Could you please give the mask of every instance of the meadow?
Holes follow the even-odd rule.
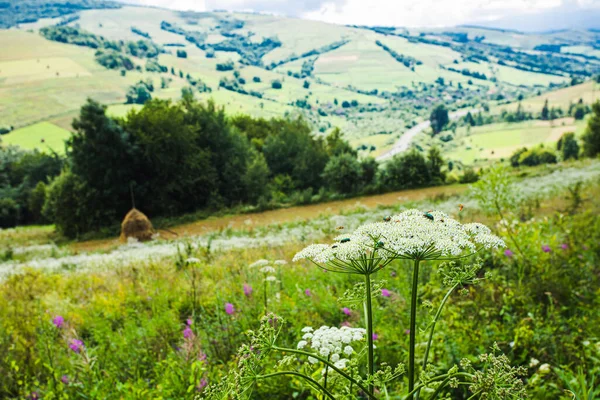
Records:
[[[445,269],[438,260],[423,262],[419,292],[416,359],[421,364],[434,312],[442,302],[447,304],[431,341],[429,375],[420,376],[424,385],[420,398],[428,399],[441,394],[462,400],[474,395],[466,386],[442,387],[432,378],[467,359],[480,371],[481,355],[493,347],[506,355],[501,368],[514,379],[495,378],[487,387],[500,399],[504,390],[516,391],[521,383],[531,399],[595,398],[599,371],[597,325],[598,257],[600,162],[588,160],[505,172],[492,172],[474,187],[441,187],[247,215],[219,217],[173,228],[179,238],[159,231],[161,238],[151,242],[119,244],[113,241],[57,244],[50,227],[15,228],[0,232],[3,251],[0,266],[0,371],[4,377],[0,389],[3,398],[161,398],[168,399],[237,397],[228,385],[248,357],[235,351],[247,340],[244,332],[254,329],[255,338],[267,329],[258,320],[268,312],[288,321],[278,335],[278,345],[295,349],[305,327],[333,326],[366,327],[361,308],[339,300],[361,278],[351,275],[326,272],[307,261],[291,261],[296,253],[307,245],[347,235],[362,224],[384,220],[407,209],[438,210],[462,222],[482,221],[504,240],[507,247],[481,252],[458,265],[482,265],[476,280],[446,297]],[[373,275],[374,364],[386,378],[375,381],[374,399],[405,392],[408,384],[409,334],[412,263],[398,259]],[[344,385],[338,373],[326,372],[325,364],[308,364],[301,354],[291,358],[269,350],[269,358],[251,359],[257,374],[275,374],[271,380],[258,379],[242,397],[259,398],[321,398],[324,376],[329,375],[328,390],[344,397]],[[349,371],[365,373],[368,343],[364,337],[355,343]],[[277,373],[291,369],[313,379],[322,386],[304,384],[302,378]],[[482,190],[504,200],[495,211]],[[497,175],[508,184],[500,189],[491,177]],[[450,372],[460,379],[471,372]],[[385,364],[396,371],[389,378]]]

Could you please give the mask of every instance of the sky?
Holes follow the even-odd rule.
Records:
[[[493,26],[493,21],[504,21],[514,17],[520,17],[552,15],[559,16],[564,13],[580,12],[584,15],[587,10],[600,11],[600,0],[124,0],[130,3],[149,5],[181,10],[206,11],[217,9],[223,10],[264,12],[340,24],[373,25],[415,27],[435,27],[482,23]]]

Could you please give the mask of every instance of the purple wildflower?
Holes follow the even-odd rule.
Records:
[[[378,334],[374,333],[372,335],[372,339],[374,340],[378,340]]]
[[[514,254],[510,249],[507,249],[504,251],[504,255],[509,258],[512,258]]]
[[[188,326],[187,325],[183,332],[183,335],[185,339],[188,339],[192,337],[193,336],[193,332],[191,328]]]
[[[62,316],[58,315],[52,319],[52,323],[57,327],[55,328],[61,328],[64,324],[64,319]]]
[[[351,316],[351,310],[349,308],[345,307],[342,310],[343,313],[349,316],[350,314]]]
[[[382,290],[381,288],[381,295],[384,297],[389,297],[391,296],[391,292],[387,289],[383,288]]]
[[[566,250],[568,249],[568,244],[564,243],[560,245],[561,249]]]
[[[305,289],[305,295],[309,297],[311,296],[311,290],[309,289]]]
[[[40,398],[38,393],[34,391],[34,392],[31,393],[28,397],[28,399],[33,400],[39,400]]]
[[[85,346],[84,345],[82,341],[78,339],[72,339],[69,345],[69,347],[72,351],[76,353],[80,353],[81,349]]]
[[[233,304],[229,303],[226,303],[225,306],[225,312],[230,315],[232,315],[233,314],[235,310]]]
[[[245,283],[243,286],[243,290],[244,294],[248,297],[252,294],[253,290],[251,286]]]
[[[186,325],[189,326],[191,326],[193,324],[193,320],[190,318],[189,317],[186,321]]]
[[[341,323],[341,327],[342,326],[350,327],[351,326],[349,322],[347,321],[345,321]]]
[[[394,278],[398,275],[397,274],[395,270],[391,270],[390,275],[393,279]]]
[[[61,382],[66,385],[70,384],[69,383],[69,377],[67,375],[63,375],[61,378]]]
[[[205,353],[201,352],[200,353],[198,357],[198,360],[201,361],[205,362],[207,359],[207,355]]]
[[[209,384],[204,376],[200,381],[197,387],[197,390],[200,391]]]
[[[547,253],[551,252],[551,248],[547,245],[543,245],[542,248],[543,252]]]
[[[408,334],[406,335],[410,334],[410,329],[406,329],[405,332],[405,334]]]

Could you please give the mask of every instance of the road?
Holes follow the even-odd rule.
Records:
[[[394,145],[391,149],[378,157],[377,158],[378,161],[383,161],[407,150],[415,136],[430,127],[430,121],[426,120],[416,125],[404,133]],[[449,114],[449,119],[454,120],[463,117],[470,112],[473,114],[481,111],[480,107],[475,109],[460,110]]]

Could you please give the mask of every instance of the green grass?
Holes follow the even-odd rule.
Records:
[[[53,151],[63,155],[65,148],[65,140],[69,138],[71,133],[66,130],[48,122],[42,122],[23,128],[17,129],[6,135],[1,136],[2,143],[6,145],[14,145],[29,150],[38,149],[42,151]]]
[[[447,150],[446,157],[450,160],[460,161],[465,164],[472,164],[486,160],[496,160],[502,158],[507,159],[516,150],[522,147],[530,148],[543,143],[551,149],[555,149],[556,143],[565,132],[575,132],[578,136],[585,130],[585,121],[575,121],[571,118],[566,118],[552,123],[545,121],[527,121],[519,123],[500,123],[471,128],[469,133],[465,126],[457,129],[455,140],[444,145]]]

